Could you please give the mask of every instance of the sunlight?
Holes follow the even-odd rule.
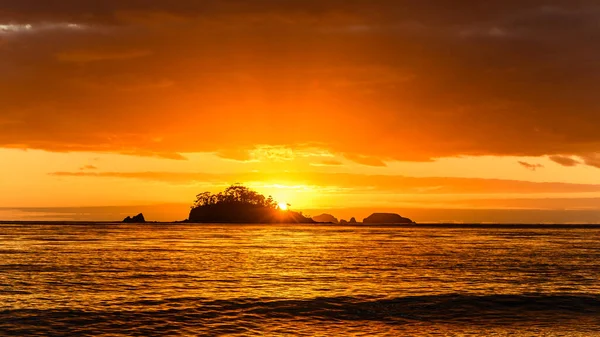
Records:
[[[268,173],[259,173],[263,176],[258,176],[250,182],[248,182],[248,186],[256,190],[265,195],[269,195],[270,196],[279,203],[292,204],[295,209],[311,208],[314,207],[313,202],[317,190],[315,186],[296,183],[296,180],[302,179],[302,175],[295,176],[289,175],[289,180],[285,181],[276,173],[272,175]],[[279,183],[273,183],[274,180],[279,180]],[[261,182],[260,179],[268,181],[266,182]]]
[[[277,204],[279,209],[284,211],[288,210],[288,204],[285,202],[281,202]]]

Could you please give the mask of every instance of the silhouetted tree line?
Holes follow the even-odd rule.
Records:
[[[275,209],[278,207],[272,196],[266,197],[240,184],[234,184],[226,189],[226,190],[217,194],[213,194],[209,192],[205,192],[197,195],[192,209],[194,208],[226,204],[231,205],[235,204],[244,205],[250,205]]]

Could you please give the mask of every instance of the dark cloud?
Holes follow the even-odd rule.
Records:
[[[535,171],[540,168],[544,168],[544,166],[540,164],[533,164],[522,161],[518,161],[519,164],[529,170],[534,171]]]
[[[139,50],[132,50],[130,51],[107,52],[105,51],[71,51],[58,53],[56,56],[57,60],[64,62],[83,63],[103,61],[110,60],[122,60],[133,59],[150,55],[151,54],[149,51]]]
[[[579,161],[568,156],[555,155],[549,157],[550,160],[563,166],[570,167],[576,166],[582,163]]]
[[[531,0],[525,3],[516,0],[500,1],[488,1],[484,4],[475,0],[463,0],[447,3],[442,1],[376,0],[331,0],[327,1],[309,0],[253,0],[249,1],[229,0],[207,0],[203,1],[183,0],[174,1],[154,0],[110,0],[96,1],[58,0],[51,3],[43,0],[4,0],[3,5],[3,18],[39,18],[43,20],[73,18],[81,20],[93,20],[99,18],[114,17],[116,13],[124,11],[153,12],[162,12],[196,17],[201,16],[212,17],[225,14],[242,14],[263,15],[267,13],[287,14],[294,13],[303,13],[315,16],[334,13],[345,13],[374,19],[385,22],[400,18],[420,18],[428,21],[448,24],[475,21],[487,21],[507,17],[515,20],[523,17],[522,13],[531,12],[543,17],[550,16],[556,17],[585,9],[598,3],[592,0],[565,1],[561,0]]]
[[[388,160],[418,160],[457,155],[583,155],[600,152],[600,135],[594,126],[600,123],[598,92],[600,88],[600,9],[596,1],[405,1],[359,0],[349,1],[275,0],[151,1],[132,0],[78,1],[4,0],[0,12],[0,118],[0,146],[65,151],[103,151],[179,158],[178,152],[204,151],[230,153],[258,144],[277,145],[318,144],[327,149],[380,164]]]
[[[590,154],[582,156],[582,159],[586,165],[598,168],[600,168],[600,155],[596,154]]]

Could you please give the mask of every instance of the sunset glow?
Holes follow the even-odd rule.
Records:
[[[420,336],[592,336],[600,330],[600,0],[65,0],[0,0],[0,327],[0,335],[17,336]]]
[[[39,7],[9,0],[0,14],[0,91],[0,214],[14,219],[42,216],[48,220],[86,213],[92,219],[107,220],[113,215],[76,211],[78,207],[139,207],[161,204],[178,205],[184,212],[155,212],[161,220],[185,218],[185,210],[200,191],[216,191],[238,182],[311,213],[328,211],[361,216],[375,209],[459,209],[600,211],[600,138],[595,126],[600,120],[596,107],[600,70],[595,57],[600,51],[589,39],[597,35],[597,11],[585,1],[551,6],[539,1],[507,4],[496,0],[484,6],[471,6],[464,2],[438,7],[424,2],[358,1],[352,6],[338,1],[245,2],[221,0],[209,5],[193,1],[157,2],[150,6],[106,0],[99,9],[84,2]],[[548,21],[563,29],[550,28]]]

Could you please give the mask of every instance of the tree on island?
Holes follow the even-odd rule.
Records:
[[[267,197],[240,184],[234,184],[223,191],[216,194],[208,192],[198,194],[190,212],[188,222],[199,223],[314,223],[313,220],[304,216],[299,212],[295,212],[288,210],[283,210],[279,208],[277,203],[271,196]]]

